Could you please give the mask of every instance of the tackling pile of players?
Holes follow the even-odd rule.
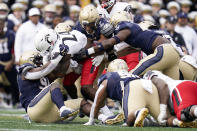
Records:
[[[55,122],[67,119],[72,120],[80,111],[80,116],[86,115],[89,116],[89,121],[84,125],[94,125],[94,118],[98,119],[107,124],[113,124],[125,121],[124,125],[137,127],[158,125],[163,126],[197,127],[197,122],[195,122],[197,115],[197,83],[195,82],[197,75],[197,64],[195,59],[188,55],[184,55],[180,47],[176,46],[170,36],[163,31],[158,30],[151,22],[143,21],[137,24],[133,21],[130,4],[113,0],[100,0],[102,7],[95,7],[92,5],[88,5],[81,10],[79,18],[79,22],[74,28],[65,23],[60,23],[54,29],[46,29],[39,31],[35,38],[35,45],[38,52],[30,52],[21,56],[18,77],[18,82],[20,93],[20,100],[28,115],[31,120],[37,122]],[[107,98],[117,101],[121,103],[121,110],[119,114],[115,115],[107,106]],[[66,100],[65,93],[61,90],[66,90],[72,99]],[[78,98],[77,89],[81,92],[84,98]],[[140,55],[142,52],[148,55],[141,60]]]

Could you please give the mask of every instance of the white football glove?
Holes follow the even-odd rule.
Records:
[[[167,122],[167,105],[163,104],[160,104],[160,113],[157,119],[160,125],[161,125],[165,126]]]
[[[97,67],[100,65],[104,58],[104,54],[100,55],[99,55],[93,58],[92,61],[92,65],[96,66]]]

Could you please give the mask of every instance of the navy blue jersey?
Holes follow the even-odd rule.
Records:
[[[149,30],[145,30],[143,31],[137,24],[129,22],[120,22],[117,26],[114,32],[115,35],[120,31],[124,29],[129,29],[131,32],[131,34],[129,35],[125,41],[128,44],[135,48],[139,48],[148,55],[152,53],[153,53],[152,48],[152,44],[156,38],[159,34],[156,33],[156,32]]]
[[[108,97],[114,100],[116,100],[121,101],[122,99],[122,90],[120,82],[123,81],[124,86],[130,82],[130,81],[135,80],[140,78],[137,76],[132,76],[131,74],[123,72],[109,72],[99,77],[98,83],[98,87],[104,80],[107,80],[107,93]]]
[[[17,77],[17,81],[19,89],[20,94],[20,98],[19,98],[22,105],[26,110],[27,112],[27,108],[32,99],[37,95],[38,95],[41,90],[48,85],[49,85],[49,82],[47,78],[42,78],[38,80],[25,80],[22,78],[23,72],[24,74],[24,69],[30,67],[30,68],[34,66],[30,64],[26,64],[21,66],[20,65],[19,71]]]
[[[75,30],[77,30],[86,35],[86,37],[94,40],[99,40],[100,38],[101,33],[100,32],[101,28],[107,23],[108,23],[106,19],[102,18],[100,18],[98,24],[96,24],[96,26],[95,30],[93,34],[88,34],[85,29],[84,29],[80,23],[81,22],[77,22],[75,27],[72,28]]]
[[[8,61],[12,59],[12,50],[14,43],[15,37],[15,33],[13,31],[9,30],[8,29],[2,37],[0,37],[0,60],[3,61]]]
[[[15,33],[13,31],[9,30],[7,30],[4,35],[3,34],[0,38],[0,61],[6,62],[11,60],[12,58],[12,50],[14,43],[15,37]],[[2,65],[0,65],[0,74],[3,70],[4,72],[4,66]]]

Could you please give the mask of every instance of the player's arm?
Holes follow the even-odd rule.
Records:
[[[101,42],[95,44],[97,45],[87,49],[83,49],[79,52],[80,53],[75,55],[75,59],[83,59],[94,55],[100,53],[102,53],[108,49],[113,48],[114,45],[119,43],[125,40],[126,40],[126,39],[130,34],[131,33],[129,29],[124,29],[120,31],[119,30],[118,34],[106,40],[104,40]]]
[[[24,78],[26,79],[33,80],[39,79],[47,75],[53,71],[58,64],[62,58],[63,56],[59,54],[55,54],[58,55],[51,59],[51,60],[41,67],[35,68],[33,68],[24,74]]]
[[[157,87],[159,95],[160,100],[160,104],[164,104],[167,105],[170,95],[169,96],[169,91],[167,83],[161,79],[156,76],[153,76],[151,80],[156,87]]]
[[[102,108],[104,106],[106,98],[107,98],[107,90],[106,92],[107,86],[107,80],[104,80],[100,85],[96,93],[94,100],[94,102],[91,108],[90,117],[88,123],[85,124],[88,125],[93,125],[94,123],[94,118],[97,118],[98,116],[98,115],[100,108]]]
[[[169,91],[167,83],[163,80],[157,77],[159,76],[153,71],[149,71],[145,74],[144,74],[143,78],[147,79],[152,81],[152,82],[156,87],[158,91],[160,102],[160,113],[157,119],[160,125],[166,125],[167,121],[167,105],[169,97]]]

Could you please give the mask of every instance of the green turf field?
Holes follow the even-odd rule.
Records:
[[[87,126],[81,125],[88,121],[88,118],[80,118],[78,117],[74,120],[70,122],[64,123],[54,124],[30,123],[26,120],[23,119],[23,115],[26,113],[22,110],[18,110],[14,109],[10,110],[6,109],[0,109],[0,131],[24,131],[28,130],[33,131],[44,131],[53,130],[58,131],[62,130],[73,131],[188,131],[193,130],[191,131],[196,131],[197,129],[187,128],[172,128],[152,127],[137,128],[129,127],[123,127],[119,125],[107,126],[103,125],[91,126]]]

